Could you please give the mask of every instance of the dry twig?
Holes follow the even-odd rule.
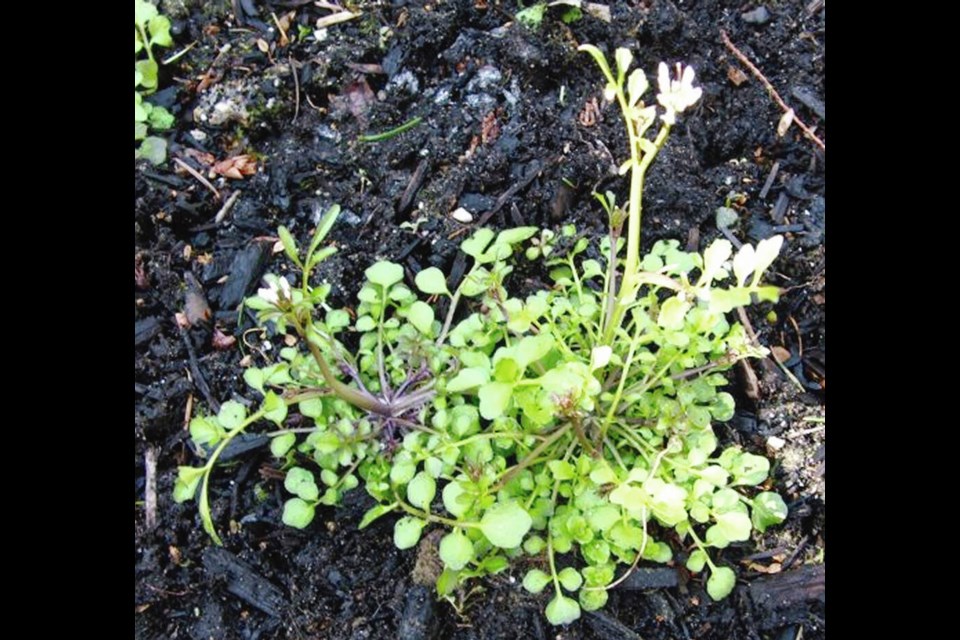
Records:
[[[725,31],[721,29],[720,32],[722,40],[727,47],[751,72],[764,86],[770,95],[785,113],[789,113],[792,109],[786,104],[772,85],[761,72],[731,41]],[[805,136],[816,144],[821,150],[825,152],[825,144],[810,128],[794,115],[793,122],[801,129]]]
[[[155,447],[148,447],[144,455],[145,461],[145,523],[148,530],[152,530],[156,527],[157,517],[157,492],[156,475],[157,453]]]
[[[181,167],[196,179],[213,193],[218,200],[221,199],[221,195],[217,189],[201,174],[180,158],[173,158],[174,162]]]

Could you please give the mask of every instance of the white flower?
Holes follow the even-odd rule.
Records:
[[[660,92],[657,96],[658,102],[667,110],[661,117],[664,122],[669,125],[675,124],[675,115],[681,113],[699,100],[702,94],[702,88],[693,88],[694,70],[690,65],[684,68],[678,63],[676,67],[678,80],[671,80],[667,63],[661,62],[658,69],[658,83]]]
[[[278,305],[281,300],[289,301],[292,299],[291,288],[287,280],[282,277],[273,277],[267,280],[268,288],[260,288],[257,293],[258,297],[271,304]]]

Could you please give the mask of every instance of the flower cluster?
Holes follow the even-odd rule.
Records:
[[[658,83],[660,92],[657,96],[658,102],[667,110],[661,117],[665,124],[672,126],[675,122],[676,114],[681,113],[699,100],[702,94],[702,87],[692,87],[695,73],[693,68],[689,66],[682,68],[680,64],[676,64],[677,79],[671,80],[667,63],[661,62],[658,69]]]
[[[276,306],[280,306],[281,301],[288,301],[292,300],[292,294],[290,284],[285,278],[276,276],[265,278],[267,287],[258,289],[257,293],[258,297],[268,303]]]

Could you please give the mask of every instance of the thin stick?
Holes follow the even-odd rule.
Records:
[[[183,425],[183,431],[188,431],[192,416],[192,410],[194,399],[192,392],[190,392],[186,403],[184,419]],[[189,378],[189,369],[187,372]]]
[[[798,353],[799,357],[803,357],[803,345],[802,336],[799,329],[798,324],[791,314],[788,319],[791,323],[795,331],[798,341]]]
[[[151,530],[156,527],[157,509],[157,492],[156,475],[157,453],[155,447],[148,447],[144,455],[145,459],[145,521],[147,529]]]
[[[293,77],[295,88],[295,112],[291,123],[295,123],[299,113],[299,107],[300,95],[298,74],[291,54],[288,59]]]
[[[271,12],[271,17],[279,32],[283,41],[289,42],[289,38],[286,32],[281,25],[274,12]]]
[[[213,193],[218,200],[221,199],[221,195],[218,191],[207,179],[185,162],[179,158],[173,158],[173,160]]]
[[[240,194],[240,190],[235,190],[228,198],[216,215],[214,219],[214,224],[220,224],[225,219],[232,209],[238,199]]]
[[[772,85],[765,77],[759,69],[731,42],[725,30],[721,29],[720,32],[722,40],[727,47],[751,72],[764,86],[770,95],[785,113],[792,109],[786,104]],[[803,132],[805,136],[816,144],[821,150],[825,152],[825,144],[815,133],[796,116],[794,116],[793,121]]]

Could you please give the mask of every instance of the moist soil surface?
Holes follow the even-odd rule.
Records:
[[[824,141],[825,3],[614,2],[567,24],[562,5],[548,9],[538,30],[516,22],[517,3],[491,0],[359,2],[359,16],[317,30],[317,20],[337,12],[309,1],[178,2],[160,2],[173,21],[174,51],[194,46],[160,71],[160,92],[151,97],[176,115],[165,164],[135,163],[136,629],[137,638],[478,638],[810,639],[824,637],[825,465],[825,350],[824,153],[793,124],[782,137],[776,132],[784,111],[723,42],[721,31],[756,65],[799,118]],[[342,507],[320,507],[313,523],[301,532],[279,522],[285,494],[263,436],[247,436],[214,473],[210,489],[212,513],[225,545],[217,548],[201,528],[195,501],[177,505],[171,497],[178,466],[198,462],[185,428],[189,417],[231,399],[253,406],[260,397],[242,382],[243,367],[272,360],[283,339],[261,333],[239,306],[267,270],[283,274],[290,264],[275,248],[277,227],[284,224],[302,242],[309,238],[320,213],[336,202],[344,209],[329,238],[340,249],[321,269],[337,306],[351,306],[364,269],[377,258],[403,263],[408,277],[431,265],[453,274],[465,267],[457,247],[473,227],[558,226],[573,222],[581,232],[604,234],[606,216],[589,194],[610,189],[624,202],[628,187],[616,169],[627,153],[619,110],[603,101],[601,77],[591,58],[575,50],[584,42],[608,52],[625,45],[653,81],[660,60],[693,65],[704,98],[679,123],[649,172],[644,197],[644,251],[657,239],[672,238],[699,251],[720,234],[716,210],[726,205],[737,214],[723,234],[752,244],[779,232],[787,238],[769,280],[784,290],[779,304],[749,310],[750,325],[774,356],[728,372],[739,407],[732,421],[714,426],[722,445],[737,444],[772,459],[771,487],[783,495],[791,511],[786,523],[716,555],[739,573],[733,595],[713,603],[700,578],[684,571],[682,543],[672,564],[645,566],[612,593],[606,607],[562,628],[550,627],[542,613],[548,594],[530,595],[519,585],[525,570],[519,566],[475,583],[454,602],[437,601],[421,577],[436,568],[436,537],[428,535],[417,549],[398,551],[392,543],[393,515],[357,530],[373,500],[361,489],[347,493]],[[211,168],[243,154],[255,170],[224,177]],[[400,135],[365,141],[415,118],[420,121]],[[460,207],[473,217],[467,224],[451,216]]]

